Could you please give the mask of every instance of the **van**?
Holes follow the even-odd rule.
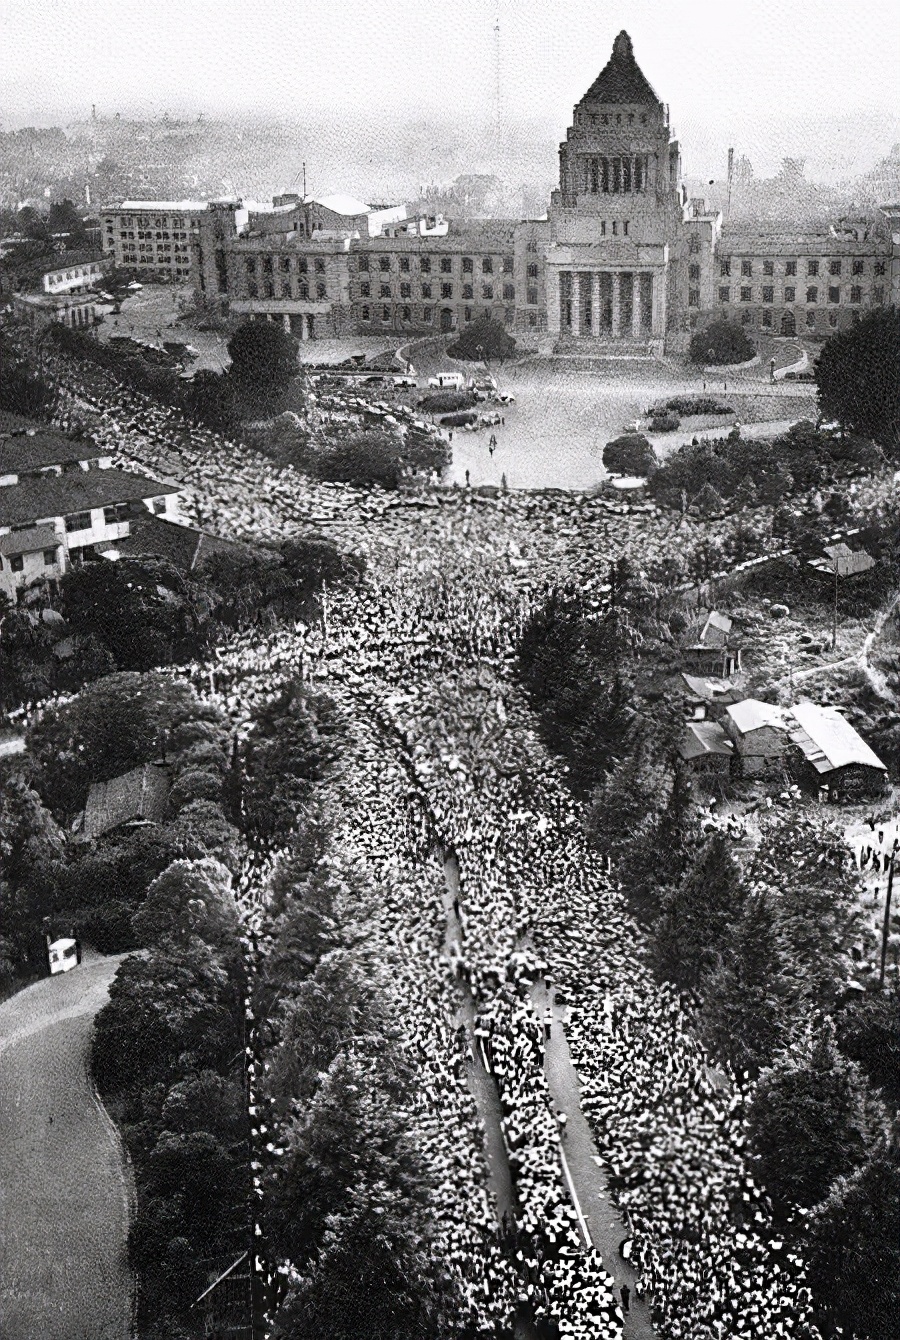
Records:
[[[454,372],[452,373],[440,373],[435,376],[428,379],[428,386],[432,388],[462,390],[465,385],[465,379],[462,373]]]

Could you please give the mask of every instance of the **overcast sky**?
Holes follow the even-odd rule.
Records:
[[[671,110],[673,125],[686,144],[753,134],[754,125],[815,128],[817,121],[881,112],[896,127],[900,93],[900,4],[895,0],[680,0],[414,0],[0,0],[0,113],[5,128],[88,116],[93,102],[100,112],[248,112],[292,117],[337,106],[409,117],[412,113],[490,115],[493,98],[493,25],[500,10],[502,111],[509,120],[537,114],[564,132],[573,106],[606,61],[616,32],[627,27],[643,70]],[[850,141],[837,152],[854,154]]]

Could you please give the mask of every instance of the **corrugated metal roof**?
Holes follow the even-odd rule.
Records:
[[[818,772],[823,773],[854,764],[886,771],[886,767],[853,727],[835,707],[799,702],[790,711],[799,728],[791,731],[791,739],[802,749],[808,760]]]
[[[764,727],[787,729],[787,723],[784,710],[775,705],[751,698],[727,706],[726,711],[740,733],[745,734]]]

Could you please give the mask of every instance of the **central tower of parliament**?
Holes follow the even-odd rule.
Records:
[[[241,201],[200,204],[190,220],[190,269],[199,302],[225,320],[277,319],[303,339],[359,333],[402,338],[458,331],[486,316],[516,332],[523,345],[545,353],[649,355],[683,351],[694,332],[719,318],[765,333],[823,340],[878,305],[900,305],[900,206],[883,206],[878,224],[829,226],[816,233],[759,234],[751,225],[727,223],[701,199],[689,199],[682,181],[680,147],[671,134],[668,112],[637,64],[628,33],[618,34],[610,58],[578,104],[559,154],[559,184],[542,219],[462,220],[408,216],[405,206],[377,209],[348,197],[277,197],[268,213],[241,211]],[[104,214],[105,248],[118,264],[141,270],[152,233],[133,231],[138,201]],[[171,206],[152,205],[154,227],[188,227]]]

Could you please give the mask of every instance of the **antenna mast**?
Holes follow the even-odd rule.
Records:
[[[493,31],[494,37],[494,127],[496,141],[499,148],[501,129],[501,61],[500,30],[500,0],[495,0],[495,19]]]

